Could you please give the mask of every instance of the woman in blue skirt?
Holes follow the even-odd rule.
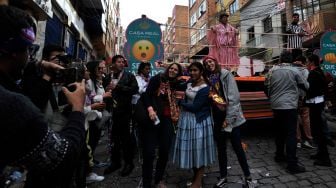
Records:
[[[179,120],[173,158],[173,162],[181,168],[188,169],[193,169],[194,173],[193,181],[191,186],[192,188],[201,187],[202,183],[202,179],[204,172],[204,167],[209,165],[215,161],[215,145],[213,136],[211,112],[209,97],[209,91],[210,87],[206,78],[204,69],[201,63],[196,62],[191,64],[188,69],[191,78],[191,82],[187,84],[186,95],[185,99],[179,101],[179,104],[182,108]]]

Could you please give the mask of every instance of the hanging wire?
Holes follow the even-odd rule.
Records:
[[[251,14],[244,16],[248,18],[241,20],[242,14],[236,19],[230,19],[229,22],[235,22],[239,21],[240,24],[244,21],[251,21],[255,23],[248,25],[243,25],[245,24],[240,25],[240,28],[245,26],[261,27],[265,26],[258,26],[254,24],[262,22],[260,18],[265,17],[265,18],[269,17],[272,11],[262,11],[271,8],[271,10],[274,10],[276,3],[271,3],[267,4],[255,6],[251,6],[245,9]],[[235,48],[239,48],[264,49],[247,57],[252,57],[266,52],[275,49],[285,49],[289,50],[290,49],[295,49],[293,48],[282,47],[287,44],[282,42],[282,37],[287,36],[292,36],[297,34],[280,33],[272,32],[250,32],[240,31],[239,34],[244,34],[267,35],[270,37],[277,37],[278,41],[278,46],[264,47],[240,46],[229,46]],[[168,42],[163,43],[169,46],[174,45],[172,46],[180,45],[192,47],[211,47],[211,45],[202,44],[201,42],[191,45],[188,39],[181,42],[170,42],[168,37],[164,38],[165,41],[168,39]],[[166,31],[170,31],[176,28],[182,28],[190,30],[199,30],[208,31],[212,29],[199,28],[187,25],[176,25],[165,23],[167,24],[159,24],[168,28]],[[197,57],[204,55],[195,55],[189,52],[192,50],[190,48],[181,51],[186,52],[190,53],[177,53],[183,55]],[[206,24],[211,23],[211,21],[217,20],[218,14],[213,14],[215,15],[209,17],[205,23]],[[282,14],[282,10],[272,15],[272,22],[276,21],[280,21],[283,19],[278,16],[274,19],[274,15]],[[306,19],[315,13],[309,13],[305,14]],[[272,27],[273,29],[280,28],[282,29],[287,27],[285,25],[278,27]],[[319,13],[330,12],[330,10],[319,10]],[[320,6],[329,3],[333,1],[327,1],[318,5]],[[314,32],[308,34],[310,35],[315,35],[321,32]],[[309,48],[301,48],[305,51]],[[262,7],[266,7],[264,9],[258,10]],[[243,54],[245,52],[241,52],[239,55]],[[176,54],[176,53],[167,53],[170,54]],[[198,35],[201,33],[194,33]],[[199,38],[198,41],[202,41]],[[255,19],[259,18],[258,20]],[[181,30],[178,31],[181,32]]]

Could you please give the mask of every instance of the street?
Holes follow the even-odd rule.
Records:
[[[275,147],[272,130],[272,123],[269,121],[254,121],[248,123],[242,130],[243,141],[247,144],[247,154],[248,162],[250,166],[253,180],[257,187],[274,187],[278,188],[287,187],[336,187],[336,169],[332,167],[322,167],[313,165],[313,161],[309,159],[311,154],[313,154],[317,151],[302,148],[297,150],[299,160],[306,168],[307,172],[301,174],[293,175],[286,172],[286,164],[278,164],[273,160]],[[87,187],[92,188],[111,187],[132,188],[139,187],[141,180],[141,169],[140,158],[136,157],[136,167],[129,177],[124,178],[119,176],[118,171],[106,176],[103,182],[91,184]],[[165,176],[165,180],[169,188],[184,188],[192,176],[192,171],[182,170],[178,169],[170,162]],[[242,181],[242,172],[239,165],[230,143],[228,143],[228,172],[229,174],[228,179],[232,184],[227,187],[239,187],[239,184],[233,184]],[[218,164],[214,164],[206,169],[206,175],[203,180],[203,187],[210,188],[215,184],[219,175]],[[330,131],[335,142],[336,130],[336,120],[330,115],[328,115],[329,120],[334,120],[329,123]],[[102,160],[106,160],[106,148],[102,146],[96,150],[98,159]],[[329,147],[330,156],[334,165],[336,161],[336,153],[335,148]],[[99,174],[103,174],[103,168],[99,169],[95,169]]]

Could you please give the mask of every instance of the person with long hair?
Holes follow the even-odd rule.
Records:
[[[155,178],[154,182],[156,186],[162,188],[166,187],[163,182],[163,177],[169,156],[169,153],[173,138],[174,132],[174,122],[176,121],[177,107],[174,96],[180,84],[178,79],[182,74],[182,66],[176,63],[173,63],[168,66],[164,73],[160,73],[151,78],[142,100],[145,108],[145,112],[149,117],[147,122],[143,122],[140,126],[143,151],[143,164],[142,168],[143,186],[145,188],[151,187],[153,168],[153,162],[156,157],[155,154],[155,149],[158,145],[159,152],[158,161],[157,159],[155,174]]]
[[[90,78],[87,82],[87,92],[91,94],[90,95],[89,97],[92,103],[99,103],[104,106],[104,108],[100,108],[100,112],[101,112],[105,109],[106,105],[104,102],[104,99],[109,98],[111,98],[111,92],[105,92],[105,90],[102,84],[102,82],[105,66],[105,62],[100,60],[95,60],[97,61],[91,61],[87,63],[87,69],[90,73]],[[89,123],[89,144],[93,153],[94,153],[99,141],[101,134],[102,129],[100,126],[102,122],[96,121],[92,121],[90,122]],[[100,117],[99,119],[103,120],[103,114],[104,113],[100,113]],[[105,112],[104,114],[107,115]]]
[[[136,76],[135,75],[138,85],[139,89],[137,94],[133,95],[132,100],[132,104],[137,104],[137,102],[140,98],[143,93],[145,92],[149,82],[150,78],[151,64],[146,62],[141,62],[139,65],[138,70]]]
[[[243,115],[240,103],[240,95],[236,83],[232,74],[227,69],[222,69],[215,58],[211,56],[206,56],[203,61],[203,63],[207,73],[207,77],[210,81],[211,91],[211,95],[216,95],[216,97],[212,97],[212,109],[214,124],[214,136],[216,141],[218,156],[220,171],[220,178],[214,187],[224,187],[227,183],[227,151],[226,142],[227,138],[230,138],[233,149],[237,156],[240,165],[244,173],[245,179],[245,183],[247,186],[252,183],[250,172],[246,157],[241,143],[240,126],[246,121]]]
[[[188,70],[192,81],[187,84],[187,88],[185,91],[186,95],[185,99],[180,100],[179,103],[182,108],[179,120],[177,125],[178,127],[176,138],[173,158],[173,162],[183,169],[193,169],[194,173],[194,177],[191,186],[192,188],[201,187],[205,166],[212,164],[215,160],[215,146],[213,136],[211,112],[209,97],[209,92],[210,88],[202,63],[196,62],[191,64],[188,68]]]

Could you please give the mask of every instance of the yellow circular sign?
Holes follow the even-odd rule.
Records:
[[[155,47],[152,42],[151,42],[148,40],[139,40],[134,44],[132,48],[132,52],[135,58],[140,61],[148,61],[152,59],[155,53]]]

